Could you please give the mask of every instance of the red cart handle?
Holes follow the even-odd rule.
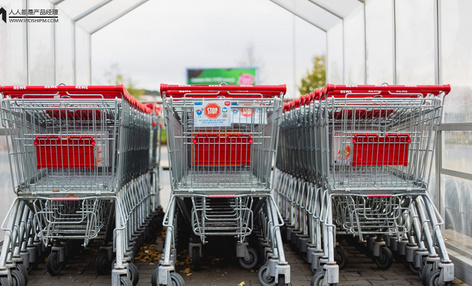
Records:
[[[108,99],[123,98],[129,102],[134,107],[146,113],[152,113],[153,109],[149,108],[130,95],[123,85],[97,85],[67,86],[0,86],[0,93],[2,93],[6,96],[10,96],[11,98],[30,99],[53,99],[57,97],[64,99],[70,98],[77,99]]]
[[[442,93],[447,94],[450,92],[451,88],[450,84],[442,85],[341,85],[327,84],[325,88],[322,89],[322,94],[330,97],[341,98],[345,97],[354,98],[362,98],[375,96],[379,96],[389,98],[395,97],[408,98],[416,98],[420,95],[424,97],[431,94],[436,96]]]
[[[192,98],[201,97],[216,97],[220,96],[233,97],[260,97],[261,94],[264,98],[284,95],[286,92],[286,85],[175,85],[161,84],[160,90],[162,95],[170,96],[178,98],[188,97]]]

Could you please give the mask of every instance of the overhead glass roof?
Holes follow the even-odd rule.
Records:
[[[148,1],[149,0],[79,0],[65,0],[63,1],[51,0],[51,3],[57,3],[57,6],[75,22],[87,32],[92,34],[109,24]]]
[[[354,11],[353,10],[363,6],[363,1],[357,0],[335,0],[337,1],[329,0],[271,0],[271,1],[299,17],[321,29],[327,31],[333,27]]]

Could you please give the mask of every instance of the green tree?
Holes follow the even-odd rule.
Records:
[[[306,76],[301,80],[301,84],[298,88],[301,95],[309,94],[311,92],[315,89],[319,88],[323,88],[326,84],[326,73],[325,54],[320,56],[315,56],[313,62],[313,71],[307,71]]]
[[[137,88],[135,83],[131,77],[128,77],[122,73],[120,68],[118,64],[117,63],[113,63],[110,68],[110,69],[105,72],[105,76],[107,79],[107,83],[112,84],[118,85],[123,84],[128,92],[134,97],[138,99],[143,95],[145,94],[145,89],[141,89]]]

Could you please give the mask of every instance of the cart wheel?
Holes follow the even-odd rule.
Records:
[[[287,243],[287,226],[285,223],[280,229],[280,231],[283,243]]]
[[[131,279],[126,276],[121,276],[120,279],[120,286],[131,286],[133,285]]]
[[[387,269],[392,265],[393,261],[393,255],[390,249],[386,247],[381,247],[380,251],[380,255],[378,257],[374,257],[374,260],[377,265],[379,269]]]
[[[60,262],[58,253],[56,252],[51,252],[48,257],[47,260],[47,271],[51,274],[49,275],[55,276],[59,275],[64,266],[63,263]]]
[[[268,264],[264,264],[259,270],[258,272],[259,282],[264,286],[274,286],[276,285],[275,281],[275,277],[269,275],[269,271]]]
[[[392,252],[393,256],[395,260],[395,261],[400,262],[404,261],[403,260],[403,256],[398,253],[398,251],[394,252]]]
[[[16,264],[16,269],[23,275],[25,279],[25,282],[27,285],[28,281],[28,271],[25,266],[24,264]]]
[[[172,286],[184,286],[185,284],[185,282],[182,276],[175,272],[171,272],[170,275],[171,280],[172,284]]]
[[[100,251],[97,256],[95,261],[95,265],[97,273],[100,275],[107,275],[111,273],[111,263],[109,260],[108,254],[104,251]]]
[[[156,286],[160,285],[157,283],[159,282],[158,279],[158,268],[155,268],[152,274],[151,280],[151,284],[152,286]]]
[[[285,276],[283,275],[279,275],[278,282],[278,286],[286,286],[285,280]]]
[[[427,285],[426,283],[428,280],[430,273],[433,272],[433,264],[431,263],[426,263],[422,268],[420,272],[420,277],[422,280],[423,285]]]
[[[130,262],[128,264],[128,269],[130,276],[129,276],[131,281],[132,281],[133,286],[135,286],[138,284],[139,280],[139,271],[137,267],[134,263]]]
[[[7,277],[0,277],[0,285],[3,286],[9,286],[8,279]]]
[[[345,268],[348,263],[348,254],[346,250],[340,245],[337,245],[334,250],[334,258],[339,267],[340,270]]]
[[[192,250],[192,270],[198,271],[198,269],[199,271],[201,266],[201,262],[200,249],[197,247],[193,247]]]
[[[244,257],[240,257],[238,260],[240,265],[243,269],[250,270],[256,266],[258,261],[258,257],[257,253],[255,249],[251,247],[249,247],[247,248],[249,255],[249,257],[248,258]]]
[[[439,278],[441,273],[441,269],[436,269],[430,273],[427,280],[427,284],[424,285],[433,286],[437,286],[441,285],[448,286],[452,285],[452,282],[443,282],[442,284]]]
[[[35,262],[31,262],[29,263],[29,267],[27,268],[28,274],[32,272],[31,271],[37,268],[38,264],[38,263],[36,260]]]
[[[25,278],[21,272],[15,269],[11,271],[12,281],[12,286],[25,286],[26,284]]]
[[[324,271],[319,271],[313,276],[310,282],[310,286],[322,286],[323,284],[324,277],[325,275]]]
[[[414,263],[412,262],[407,262],[406,264],[409,270],[414,274],[419,274],[419,273],[421,269],[420,267],[415,267]]]

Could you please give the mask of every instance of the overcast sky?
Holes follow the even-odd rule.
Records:
[[[175,0],[171,1],[151,0],[96,33],[92,37],[92,75],[94,84],[106,83],[105,73],[114,63],[118,64],[123,74],[133,79],[138,88],[159,89],[160,83],[186,83],[186,68],[218,68],[237,67],[247,59],[247,49],[252,46],[259,72],[260,84],[288,84],[288,96],[293,96],[295,78],[297,84],[311,66],[313,57],[326,53],[326,34],[303,20],[296,18],[290,13],[268,0]],[[295,48],[295,76],[294,72],[294,46]]]

